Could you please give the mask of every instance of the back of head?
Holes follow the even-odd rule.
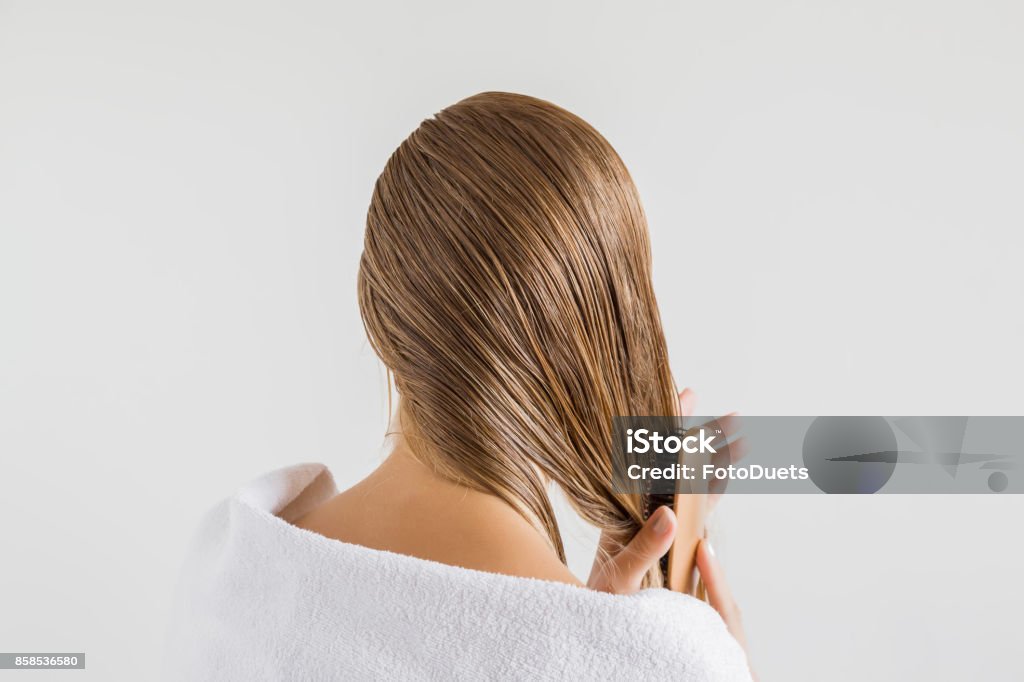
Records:
[[[523,95],[489,92],[464,99],[423,122],[395,151],[376,183],[369,211],[358,285],[361,311],[372,346],[392,373],[401,399],[402,430],[415,452],[445,476],[501,497],[544,531],[563,561],[564,551],[546,490],[549,480],[559,484],[579,514],[623,543],[642,523],[640,499],[611,491],[612,416],[619,415],[673,415],[676,399],[651,278],[651,254],[645,217],[629,172],[606,140],[582,119],[550,103]]]

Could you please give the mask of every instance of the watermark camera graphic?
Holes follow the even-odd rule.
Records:
[[[962,466],[977,465],[980,470],[991,470],[985,482],[989,490],[997,493],[1005,491],[1009,484],[1008,473],[1019,465],[1012,454],[964,452],[965,436],[972,417],[951,417],[919,416],[895,418],[889,421],[882,417],[818,417],[808,430],[804,440],[803,459],[815,484],[823,491],[829,493],[875,493],[887,483],[897,464],[905,464],[937,466],[951,478],[956,480]],[[862,465],[854,475],[834,467],[830,463],[854,463]],[[912,442],[916,449],[900,449],[893,427]],[[856,454],[845,450],[860,450]]]

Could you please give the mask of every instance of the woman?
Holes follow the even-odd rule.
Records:
[[[369,209],[358,286],[361,312],[370,341],[392,376],[398,395],[389,456],[368,478],[339,494],[322,465],[295,466],[259,480],[212,512],[185,567],[169,651],[168,672],[180,679],[510,678],[749,680],[738,616],[709,546],[701,543],[697,559],[712,605],[662,589],[658,561],[673,541],[676,517],[663,507],[644,523],[641,499],[614,493],[610,484],[613,415],[669,415],[685,409],[690,395],[676,396],[651,279],[651,256],[646,221],[632,179],[611,146],[587,123],[550,103],[520,95],[485,92],[459,102],[427,120],[396,149],[376,184]],[[558,485],[579,514],[602,531],[600,553],[586,587],[569,572],[547,489]]]

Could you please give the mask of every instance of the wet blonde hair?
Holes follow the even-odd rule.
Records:
[[[553,480],[582,517],[610,535],[613,550],[630,539],[643,523],[640,497],[613,493],[611,480],[612,416],[675,414],[675,390],[651,278],[651,252],[645,215],[628,170],[608,142],[584,120],[549,102],[518,94],[487,92],[464,99],[426,120],[395,150],[376,183],[369,209],[358,281],[359,305],[370,342],[393,376],[400,399],[401,428],[413,451],[443,476],[494,495],[516,508],[545,534],[564,563],[564,548],[546,488]],[[652,570],[646,584],[661,584],[657,570]]]

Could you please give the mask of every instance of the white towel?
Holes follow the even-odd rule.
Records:
[[[164,674],[167,679],[197,681],[420,679],[596,679],[750,680],[743,652],[715,611],[698,600],[658,588],[630,596],[615,596],[569,585],[476,571],[339,542],[296,527],[288,523],[336,493],[333,477],[323,464],[307,464],[276,471],[259,479],[213,509],[205,519],[185,562],[168,634]]]

